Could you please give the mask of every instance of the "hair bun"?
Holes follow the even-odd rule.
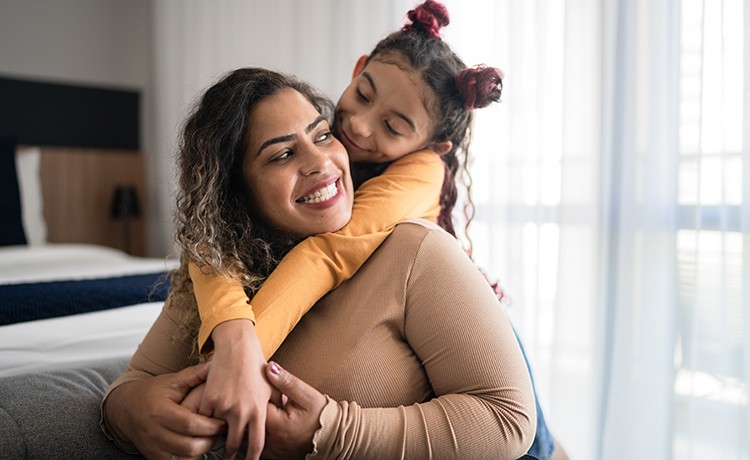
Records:
[[[491,103],[499,101],[502,90],[502,81],[504,74],[500,69],[483,65],[479,65],[474,67],[463,69],[456,77],[456,81],[458,90],[464,101],[464,107],[468,110],[485,107]]]
[[[440,30],[449,24],[449,16],[446,8],[443,4],[433,0],[427,0],[408,12],[407,16],[411,23],[404,26],[401,30],[418,30],[436,38],[441,38]]]

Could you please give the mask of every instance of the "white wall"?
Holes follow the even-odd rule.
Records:
[[[0,75],[30,77],[51,81],[93,84],[131,89],[147,88],[150,78],[150,0],[3,0],[0,4]]]
[[[152,77],[151,54],[151,25],[152,9],[150,0],[1,0],[0,5],[0,76],[61,83],[78,84],[139,91],[141,95],[141,147],[148,157],[152,151],[151,81]],[[154,256],[162,251],[149,249]]]

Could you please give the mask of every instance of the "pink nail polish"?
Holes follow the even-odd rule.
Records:
[[[270,369],[272,374],[277,375],[279,375],[281,369],[279,365],[277,363],[273,362],[270,365]]]

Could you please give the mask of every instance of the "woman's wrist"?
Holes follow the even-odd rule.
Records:
[[[102,403],[101,412],[101,427],[106,436],[112,440],[118,448],[128,453],[135,454],[139,452],[126,434],[128,423],[126,420],[129,411],[122,408],[130,406],[127,402],[128,394],[128,389],[131,389],[136,382],[130,381],[122,384],[111,390]]]
[[[314,432],[311,440],[312,444],[312,448],[305,459],[312,459],[322,452],[327,452],[326,443],[328,439],[332,439],[333,434],[334,421],[339,418],[339,406],[337,402],[332,399],[327,395],[325,395],[325,403],[318,417],[318,427]]]

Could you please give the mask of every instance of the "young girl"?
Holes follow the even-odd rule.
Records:
[[[198,346],[201,352],[213,351],[212,364],[199,412],[227,420],[228,428],[225,456],[230,457],[238,450],[247,427],[248,458],[256,458],[262,448],[265,408],[271,391],[261,375],[263,366],[304,314],[324,295],[352,276],[387,237],[397,223],[407,218],[420,217],[432,220],[455,236],[451,214],[457,196],[455,177],[466,162],[473,109],[483,107],[499,99],[502,87],[502,71],[485,67],[468,68],[440,38],[439,30],[448,23],[447,10],[439,3],[429,0],[408,13],[411,23],[382,40],[369,56],[363,56],[356,65],[352,83],[345,91],[336,107],[335,128],[353,163],[353,174],[361,185],[356,193],[351,221],[341,230],[308,238],[288,253],[249,302],[241,279],[235,276],[230,261],[213,261],[200,251],[200,243],[189,246],[190,273],[201,317]],[[335,184],[323,184],[298,199],[295,205],[323,207],[338,192]],[[279,152],[274,161],[283,161],[290,152]]]

